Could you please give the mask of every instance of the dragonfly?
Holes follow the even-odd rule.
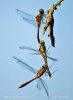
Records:
[[[37,15],[37,16],[35,16],[31,14],[22,11],[22,10],[17,9],[15,11],[19,17],[20,16],[25,21],[34,26],[36,29],[37,27],[40,28],[41,27],[42,28],[46,22],[46,17],[45,16],[46,16],[46,12],[44,13],[44,10],[42,9],[39,10],[39,13],[41,13],[41,10],[43,10],[43,12],[44,14],[41,15],[41,16],[39,16],[40,14]],[[39,22],[37,21],[38,19],[37,20],[38,16],[41,17],[41,20],[39,21]],[[41,26],[39,25],[40,22]],[[41,21],[41,22],[40,21]]]
[[[36,49],[29,47],[21,46],[18,48],[23,49],[34,51],[34,53],[30,53],[30,54],[35,55],[41,55],[40,51],[37,49]],[[47,58],[53,61],[57,61],[59,60],[49,56],[47,56],[51,54],[49,53],[48,52],[51,46],[50,45],[46,51]]]
[[[29,81],[19,86],[19,88],[21,88],[33,81],[33,80],[38,79],[37,82],[37,86],[38,90],[41,90],[43,87],[45,91],[48,97],[49,97],[48,89],[48,85],[47,85],[46,81],[45,81],[40,77],[46,72],[46,68],[45,70],[46,66],[45,68],[43,67],[39,70],[37,72],[37,70],[33,68],[29,65],[23,61],[18,58],[14,56],[13,55],[13,59],[15,59],[19,65],[28,70],[37,75],[36,76],[36,77]],[[57,71],[59,70],[55,70],[51,75],[52,75]],[[54,63],[51,65],[52,66]],[[51,67],[50,66],[50,68],[51,68]],[[39,72],[40,72],[40,73],[39,74]]]

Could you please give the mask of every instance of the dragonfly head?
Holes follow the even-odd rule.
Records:
[[[45,45],[45,43],[42,39],[40,42],[41,45]]]
[[[44,13],[44,9],[39,9],[39,13],[43,15]]]

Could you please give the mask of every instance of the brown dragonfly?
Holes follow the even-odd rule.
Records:
[[[46,18],[48,10],[44,12],[44,9],[39,9],[39,12],[36,16],[23,11],[19,9],[16,9],[15,11],[17,14],[19,16],[25,21],[30,24],[31,24],[35,27],[37,28],[37,25],[39,28],[41,23],[41,27],[44,27],[44,23],[45,25],[46,23],[47,16]],[[60,0],[54,5],[56,6],[60,5],[60,3],[64,0]]]
[[[46,21],[46,19],[44,9],[39,9],[39,13],[35,16],[26,12],[21,11],[23,10],[16,9],[15,11],[17,14],[18,15],[25,21],[30,24],[34,26],[36,28],[38,28],[43,27]]]
[[[40,51],[38,50],[40,49],[36,49],[29,47],[21,46],[18,48],[22,49],[34,51],[34,53],[30,53],[30,54],[35,55],[41,55]],[[49,51],[48,50],[51,48],[49,47],[45,52],[48,59],[52,60],[53,61],[58,61],[58,59],[48,56],[49,55],[51,54],[47,52]]]
[[[39,30],[38,28],[37,35],[37,40],[39,44],[39,50],[28,47],[20,47],[20,49],[25,49],[34,51],[37,52],[32,54],[38,55],[42,55],[43,58],[45,63],[47,63],[47,58],[48,58],[53,61],[58,61],[58,59],[53,58],[47,55],[49,54],[48,51],[50,48],[50,46],[46,51],[46,46],[45,41],[41,40],[40,41],[39,34]]]
[[[34,73],[35,74],[37,75],[32,79],[29,81],[25,83],[24,83],[17,88],[21,88],[25,86],[31,82],[37,79],[38,79],[37,82],[37,87],[40,91],[43,87],[45,91],[48,97],[49,97],[48,88],[47,84],[41,77],[44,73],[48,73],[49,76],[52,75],[57,71],[59,70],[55,70],[52,74],[49,69],[52,67],[48,68],[48,64],[44,64],[37,72],[37,70],[33,68],[29,65],[23,61],[18,58],[14,56],[13,57],[17,62],[19,65],[28,70]],[[51,67],[53,65],[52,63]]]

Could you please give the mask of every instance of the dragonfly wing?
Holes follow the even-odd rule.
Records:
[[[51,47],[50,45],[46,51],[47,54],[48,52],[48,51]]]
[[[18,48],[23,49],[31,50],[36,52],[40,52],[39,51],[38,49],[34,49],[30,47],[24,47],[22,46]]]
[[[37,70],[36,70],[21,60],[13,56],[13,57],[17,62],[19,65],[28,70],[34,73],[35,75],[37,72]]]
[[[37,24],[34,16],[25,12],[22,11],[18,9],[15,10],[16,12],[22,19],[36,27],[37,27]]]
[[[20,17],[29,19],[33,20],[34,18],[34,16],[25,12],[24,12],[21,10],[17,9],[15,10],[16,12]]]
[[[43,18],[41,24],[41,29],[43,29],[43,28],[46,23],[46,19],[43,15]]]
[[[56,70],[52,72],[52,75],[56,73],[56,72],[60,70]]]
[[[48,56],[47,55],[48,59],[49,59],[53,61],[57,61],[59,60]]]
[[[22,19],[29,23],[33,25],[33,26],[37,28],[37,25],[35,20],[32,20],[25,18]]]
[[[50,55],[50,53],[47,53],[47,55]]]
[[[31,53],[29,54],[36,55],[40,55],[40,53]]]
[[[41,55],[39,51],[38,53],[31,53],[29,54],[36,55]],[[50,53],[47,53],[47,55],[50,55]]]
[[[48,86],[47,83],[43,80],[40,77],[39,80],[38,80],[39,82],[38,82],[38,85],[40,85],[38,89],[42,89],[42,87],[43,87],[47,95],[49,97],[49,93],[48,93]],[[41,85],[42,85],[42,86]],[[40,86],[41,86],[41,87]]]
[[[37,81],[37,86],[38,90],[44,89],[43,88],[43,86],[41,82],[40,77]]]

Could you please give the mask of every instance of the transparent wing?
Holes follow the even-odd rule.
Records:
[[[18,9],[15,10],[18,15],[25,21],[31,24],[36,27],[37,27],[37,24],[34,16],[25,12],[22,11]]]
[[[53,61],[49,68],[50,70],[51,68],[51,66],[52,68],[55,63],[55,61]]]
[[[48,89],[47,83],[43,80],[39,78],[37,81],[37,87],[39,90],[43,89],[43,84],[42,86],[41,80],[42,80],[44,84]]]
[[[46,17],[44,13],[42,25],[44,25],[46,22]]]
[[[54,74],[58,71],[60,70],[55,70],[50,74],[53,75]],[[52,62],[51,66],[49,68],[50,70],[52,66],[53,66],[55,62],[56,61]]]
[[[36,55],[42,55],[39,53],[31,53],[29,54]]]
[[[37,25],[36,20],[32,20],[25,18],[23,18],[23,20],[31,24],[35,27],[37,28]]]
[[[57,61],[59,60],[48,56],[47,57],[47,58],[53,61]]]
[[[60,70],[56,70],[52,72],[52,75],[56,73],[56,72]]]
[[[48,88],[48,86],[46,82],[40,78],[39,78],[37,82],[37,87],[40,91],[43,87],[45,91],[48,97],[49,97]]]
[[[36,55],[41,55],[39,51],[38,53],[31,53],[29,54]],[[47,55],[50,55],[50,53],[47,53]]]
[[[48,97],[49,97],[48,89],[48,85],[47,85],[46,81],[45,81],[40,78],[37,80],[37,86],[38,90],[40,90],[44,88],[45,91]]]
[[[39,51],[38,49],[34,49],[30,47],[19,47],[20,49],[24,49],[31,50],[36,52],[40,52]]]
[[[47,55],[50,55],[50,53],[47,53]]]
[[[35,75],[37,72],[37,70],[36,70],[21,60],[13,56],[13,57],[17,62],[17,63],[23,67],[24,68],[34,73]]]
[[[22,11],[18,9],[15,10],[16,12],[20,17],[29,19],[33,20],[35,17],[32,15]]]
[[[51,47],[50,45],[46,51],[47,54],[48,52]]]
[[[37,86],[38,90],[44,89],[43,88],[43,86],[40,79],[38,79],[37,82]]]

